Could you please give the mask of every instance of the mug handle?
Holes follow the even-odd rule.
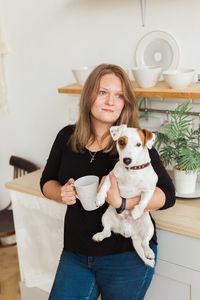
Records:
[[[76,191],[76,189],[74,184],[70,184],[70,186],[74,187]],[[75,195],[78,200],[78,197],[77,192]]]

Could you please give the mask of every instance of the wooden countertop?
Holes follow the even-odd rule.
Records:
[[[42,173],[42,169],[38,169],[40,170],[35,171],[24,176],[18,178],[6,183],[5,186],[9,189],[10,189],[26,193],[31,194],[36,196],[45,198],[40,189],[40,178]]]
[[[158,229],[161,229],[196,238],[200,239],[200,199],[192,199],[188,200],[182,199],[177,199],[175,206],[166,210],[151,212],[152,215],[155,220]],[[43,194],[41,193],[39,183],[42,171],[42,169],[36,171],[6,183],[6,187],[10,189],[34,195],[45,198]]]
[[[155,87],[149,88],[143,89],[145,88],[140,88],[136,82],[132,81],[133,88],[136,95],[136,96],[143,97],[153,97],[160,98],[158,97],[173,98],[179,98],[196,99],[200,99],[200,82],[196,82],[191,84],[187,87],[183,89],[173,89],[169,87],[165,81],[160,81]],[[81,94],[82,90],[82,86],[76,83],[74,83],[57,89],[59,93],[70,94]]]

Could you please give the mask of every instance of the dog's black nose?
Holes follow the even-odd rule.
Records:
[[[128,158],[124,158],[123,161],[126,165],[129,165],[132,161],[132,159],[127,157]]]

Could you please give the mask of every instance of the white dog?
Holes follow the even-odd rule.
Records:
[[[102,217],[102,223],[104,227],[103,231],[95,234],[92,239],[95,241],[101,241],[105,238],[110,237],[112,231],[120,234],[126,237],[131,237],[135,249],[142,260],[149,266],[153,267],[155,263],[154,258],[154,253],[150,247],[149,242],[153,236],[154,228],[149,213],[144,211],[148,203],[152,197],[155,189],[158,177],[150,163],[150,158],[148,150],[151,148],[155,140],[155,135],[151,132],[145,129],[133,128],[129,128],[126,125],[114,126],[110,128],[111,135],[114,140],[117,141],[117,148],[119,155],[119,160],[112,171],[116,177],[120,192],[120,195],[125,198],[131,198],[135,196],[141,196],[141,200],[135,207],[133,210],[125,210],[120,214],[117,213],[115,208],[110,205]],[[110,180],[108,175],[97,195],[96,204],[98,206],[102,206],[105,202],[106,197],[110,186]]]

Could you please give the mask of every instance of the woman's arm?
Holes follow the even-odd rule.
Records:
[[[62,129],[57,135],[52,147],[44,169],[42,175],[40,179],[40,187],[42,192],[47,198],[51,198],[52,199],[55,197],[57,198],[55,200],[59,198],[58,193],[58,185],[59,187],[58,180],[58,176],[60,165],[62,155],[64,139],[64,133],[63,135],[64,130]],[[53,189],[56,188],[56,191],[54,196],[54,194]],[[48,188],[50,188],[50,192],[48,192]],[[43,191],[45,185],[45,193],[44,190]]]
[[[111,172],[109,174],[111,185],[111,186],[107,194],[107,198],[106,201],[111,205],[116,208],[118,208],[121,206],[122,200],[115,175]],[[158,187],[157,186],[152,197],[145,210],[150,211],[159,209],[164,206],[166,200],[164,192]],[[141,198],[142,197],[138,196],[136,197],[128,198],[126,202],[126,209],[130,210],[134,208],[139,202]],[[100,183],[102,184],[104,180],[105,179]]]
[[[55,200],[59,202],[62,202],[68,205],[72,205],[76,203],[76,197],[75,188],[71,185],[74,183],[74,179],[71,178],[65,185],[61,186],[59,182],[55,180],[51,180],[46,182],[43,186],[43,193],[47,198]]]
[[[160,188],[156,187],[153,195],[145,210],[146,211],[151,211],[160,209],[165,203],[165,195],[163,191]],[[139,202],[141,197],[140,196],[132,198],[128,199],[127,198],[126,205],[126,209],[130,209],[130,210],[134,208]]]
[[[71,185],[75,182],[72,178],[68,180],[69,181],[62,186],[59,182],[58,177],[61,162],[61,158],[63,153],[63,149],[65,149],[67,141],[73,130],[73,126],[66,126],[58,133],[52,147],[45,167],[43,171],[42,176],[40,180],[40,184],[41,190],[45,197],[61,202],[63,202],[69,205],[76,203],[75,191],[74,187]]]
[[[149,152],[151,160],[152,168],[153,166],[154,170],[158,176],[157,188],[158,188],[163,192],[165,196],[165,200],[162,206],[159,208],[157,209],[166,209],[173,206],[175,204],[176,198],[175,193],[175,189],[172,181],[163,164],[161,160],[160,159],[159,155],[155,148],[152,148]]]
[[[55,201],[62,202],[61,195],[61,186],[59,182],[55,180],[50,180],[46,182],[43,186],[43,192],[44,196],[50,199],[57,200]]]

